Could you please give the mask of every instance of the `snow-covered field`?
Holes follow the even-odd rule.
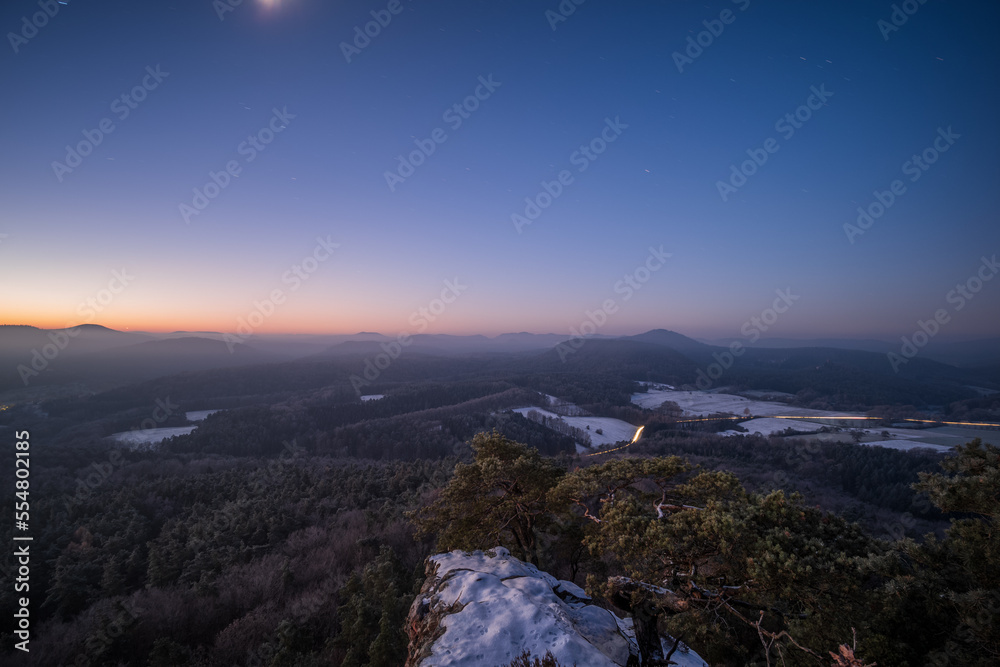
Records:
[[[556,419],[560,419],[561,417],[554,413],[539,407],[523,407],[514,409],[513,411],[523,415],[523,416],[527,416],[528,412],[534,411],[540,414],[550,418]]]
[[[662,389],[673,390],[676,388],[673,386],[668,384],[651,382],[647,381],[637,381],[637,384],[651,389]]]
[[[631,402],[645,408],[655,409],[665,401],[671,401],[678,404],[686,417],[704,416],[715,413],[743,416],[748,409],[751,415],[763,415],[740,423],[751,434],[757,432],[769,437],[790,427],[797,431],[815,433],[825,424],[791,419],[776,419],[767,417],[780,415],[801,417],[864,416],[860,413],[824,411],[790,406],[776,402],[755,400],[729,394],[659,389],[633,394]],[[942,444],[933,444],[923,440],[931,438],[938,440],[948,437],[935,429],[924,430],[874,427],[862,430],[868,435],[882,436],[886,431],[891,439],[860,443],[864,445],[889,447],[900,450],[923,448],[947,451],[953,446]],[[727,436],[746,435],[732,429],[719,434]],[[955,446],[965,441],[961,435],[954,435]],[[851,435],[844,433],[844,441],[849,440]]]
[[[864,429],[869,433],[877,435],[887,432],[891,438],[896,438],[912,440],[921,440],[934,437],[938,438],[947,436],[935,433],[936,429],[916,429],[894,428],[876,428]],[[958,437],[955,437],[956,445],[962,439]]]
[[[933,436],[931,434],[921,435],[922,431],[902,429],[861,429],[867,435],[880,435],[887,431],[890,437],[899,439],[892,439],[858,443],[867,446],[878,446],[905,451],[921,448],[925,448],[943,452],[951,450],[954,445],[943,445],[922,441],[921,438]],[[781,432],[785,429],[791,427],[797,431],[811,433],[818,432],[823,424],[794,420],[763,418],[758,418],[742,422],[739,425],[747,429],[747,433],[731,430],[720,432],[719,435],[726,436],[748,435],[758,432],[765,436],[770,436]],[[843,431],[842,435],[844,441],[850,441],[851,437],[849,433]],[[955,445],[960,444],[961,438],[955,436]]]
[[[985,443],[1000,445],[1000,431],[952,427],[947,426],[920,430],[921,438],[933,443],[943,445],[957,445],[966,443],[977,437]]]
[[[204,410],[202,411],[190,411],[185,413],[186,419],[192,422],[201,421],[211,414],[221,411],[219,410]]]
[[[755,400],[736,395],[667,389],[662,385],[655,385],[646,393],[632,394],[632,403],[647,408],[655,409],[665,401],[672,401],[680,406],[685,417],[706,416],[710,414],[730,414],[740,417],[749,409],[750,415],[763,415],[739,423],[747,433],[733,430],[722,431],[719,435],[735,436],[759,433],[765,436],[775,435],[789,428],[802,433],[818,433],[823,427],[834,423],[805,421],[811,417],[840,417],[865,416],[860,413],[826,411],[795,407],[776,402]],[[875,427],[861,430],[867,435],[885,438],[884,433],[888,433],[888,438],[873,442],[863,442],[862,445],[881,446],[905,451],[922,448],[946,451],[970,438],[959,435],[942,435],[937,428],[924,430]],[[594,448],[626,440],[632,440],[637,427],[617,419],[597,417],[565,417],[539,407],[525,407],[514,410],[525,416],[533,409],[551,419],[561,420],[566,424],[585,430],[590,425],[589,435]],[[925,442],[931,438],[938,440],[954,438],[954,445]],[[800,417],[804,419],[776,419],[777,415]],[[850,433],[843,432],[843,441],[851,441]],[[588,449],[577,444],[578,454]],[[603,434],[595,433],[599,427]]]
[[[525,407],[513,410],[525,416],[529,412],[534,410],[552,419],[560,419],[571,426],[585,430],[590,427],[587,432],[591,439],[591,447],[597,447],[608,444],[612,444],[622,440],[631,440],[638,428],[619,419],[600,417],[564,417],[538,407]],[[600,434],[596,433],[597,429],[601,429],[604,433]]]
[[[666,401],[676,402],[681,408],[685,416],[696,416],[717,413],[727,413],[740,416],[747,410],[754,415],[785,415],[806,417],[811,416],[854,415],[861,416],[857,413],[840,413],[789,406],[782,403],[754,400],[739,396],[729,394],[676,390],[653,389],[645,393],[634,393],[631,398],[632,403],[648,409],[655,409]]]
[[[923,442],[918,442],[907,440],[882,440],[884,441],[863,442],[859,444],[866,446],[876,446],[905,451],[921,448],[932,449],[939,452],[948,452],[953,448],[949,446],[939,445]]]
[[[365,402],[374,400],[378,400],[384,397],[386,395],[381,394],[375,395],[364,395],[360,397],[361,402]]]
[[[594,447],[617,442],[623,440],[631,440],[638,428],[623,421],[612,418],[594,417],[564,417],[563,419],[573,426],[585,429],[590,426],[589,434]],[[596,429],[601,429],[603,434],[597,434]]]
[[[884,437],[883,433],[888,433],[890,439],[859,443],[865,445],[880,446],[903,450],[907,450],[921,447],[933,449],[940,451],[947,451],[970,440],[974,435],[970,436],[942,433],[942,429],[933,428],[929,429],[877,428],[863,429],[866,434]]]
[[[922,438],[934,436],[926,431],[891,428],[872,428],[870,429],[860,429],[867,435],[881,435],[887,432],[891,439],[859,443],[868,446],[880,446],[905,451],[918,448],[927,448],[939,451],[949,451],[952,445],[941,445],[923,441]],[[746,435],[758,432],[765,436],[775,435],[790,427],[799,432],[812,433],[819,432],[823,425],[819,423],[788,419],[756,418],[738,423],[742,427],[747,429],[747,433],[731,430],[720,432],[719,435],[726,436]],[[844,441],[849,441],[851,437],[849,433],[842,432]],[[955,437],[955,445],[961,443],[961,438]]]
[[[785,392],[783,392],[760,390],[749,390],[742,392],[752,399],[763,400],[788,400],[793,399],[796,395]]]
[[[137,430],[122,432],[113,434],[109,437],[118,442],[123,444],[132,449],[145,449],[150,448],[168,438],[179,435],[186,435],[192,432],[197,426],[186,426],[182,427],[175,427]]]
[[[817,423],[793,420],[766,418],[758,418],[739,423],[739,425],[747,430],[747,434],[732,430],[722,432],[718,435],[745,435],[759,432],[763,435],[768,436],[784,431],[786,429],[791,428],[797,431],[809,433],[817,432],[821,429],[823,425]]]

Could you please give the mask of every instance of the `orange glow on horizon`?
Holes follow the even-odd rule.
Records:
[[[167,334],[180,331],[193,332],[236,333],[241,324],[246,324],[255,335],[315,335],[319,336],[354,335],[361,333],[379,333],[391,338],[401,334],[438,334],[460,336],[482,335],[491,337],[505,333],[514,333],[525,331],[526,327],[513,327],[510,331],[493,328],[487,331],[469,329],[465,327],[450,329],[444,326],[431,326],[422,331],[408,324],[404,318],[384,318],[379,325],[372,321],[355,324],[345,324],[343,320],[334,325],[318,321],[299,320],[294,322],[284,320],[271,322],[266,320],[258,326],[250,326],[250,313],[234,317],[218,316],[201,319],[173,319],[168,316],[141,318],[130,316],[91,319],[84,317],[21,316],[7,315],[0,325],[15,325],[30,326],[45,330],[65,329],[87,324],[99,326],[118,331],[143,332],[158,334]],[[567,339],[572,334],[552,329],[539,330],[533,327],[526,330],[531,334],[565,333]]]

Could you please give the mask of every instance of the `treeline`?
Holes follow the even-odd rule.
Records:
[[[530,420],[556,432],[566,435],[582,445],[590,446],[592,442],[591,437],[588,431],[584,429],[570,425],[559,416],[553,417],[542,413],[537,410],[529,410],[525,416]]]
[[[545,373],[519,374],[512,377],[511,381],[516,385],[526,387],[542,393],[558,397],[578,405],[593,404],[626,405],[630,403],[632,393],[638,390],[638,386],[626,373],[592,373],[578,368],[572,371]],[[589,341],[582,349],[586,350],[593,341]]]
[[[686,355],[667,347],[645,343],[593,339],[562,361],[555,349],[541,354],[455,357],[435,356],[413,352],[401,356],[382,372],[375,383],[364,386],[365,393],[383,393],[412,411],[470,399],[469,390],[496,393],[500,386],[525,388],[560,397],[578,405],[627,406],[638,380],[655,380],[676,386],[695,385],[698,370],[714,362],[711,356]],[[749,350],[719,381],[743,390],[764,387],[793,394],[795,405],[832,410],[865,410],[878,405],[911,405],[923,410],[936,406],[952,417],[992,421],[1000,419],[1000,397],[980,397],[966,385],[995,386],[995,380],[984,374],[917,359],[896,375],[890,372],[883,355],[845,350],[819,349],[771,350]],[[115,419],[100,430],[132,428],[132,419],[145,420],[157,401],[173,400],[186,411],[309,402],[321,395],[324,404],[350,406],[358,414],[334,413],[330,426],[341,426],[353,420],[393,416],[379,411],[388,409],[360,406],[350,378],[364,369],[365,355],[319,356],[307,360],[176,374],[88,396],[47,401],[43,406],[54,433],[91,420]],[[437,385],[431,393],[423,393],[422,385]],[[325,419],[321,405],[315,419]],[[450,399],[443,392],[454,392]]]
[[[362,458],[411,460],[469,454],[467,440],[482,430],[496,430],[512,438],[516,436],[527,442],[533,443],[540,451],[552,456],[575,451],[573,438],[556,432],[533,422],[516,413],[498,413],[479,410],[472,412],[463,411],[456,406],[356,424],[338,429],[330,434],[320,433],[315,443],[316,451],[322,454]]]
[[[862,410],[874,405],[908,404],[921,406],[940,405],[973,397],[976,393],[962,385],[969,382],[971,372],[930,361],[918,359],[902,368],[899,374],[893,373],[884,355],[860,351],[825,348],[797,348],[793,349],[750,349],[726,374],[724,382],[738,385],[744,388],[765,388],[795,394],[803,391],[814,392],[816,407],[820,409],[845,410]]]
[[[1000,479],[1000,449],[975,440],[957,449],[934,473],[921,475],[915,487],[942,511],[953,513],[945,539],[887,541],[870,536],[857,524],[779,490],[749,491],[732,472],[698,469],[683,457],[619,455],[569,468],[497,433],[482,433],[473,440],[474,462],[456,467],[454,476],[432,502],[413,515],[419,534],[436,537],[438,550],[507,548],[518,557],[569,578],[585,575],[589,594],[631,616],[641,665],[667,664],[661,636],[681,638],[712,665],[824,665],[897,667],[948,664],[993,667],[1000,652],[1000,556],[995,535],[1000,512],[996,489]]]
[[[503,394],[517,387],[507,382],[465,382],[461,383],[439,383],[415,385],[394,385],[379,387],[380,391],[373,394],[385,392],[383,398],[361,402],[340,403],[324,401],[320,404],[307,405],[307,414],[317,429],[328,430],[368,420],[393,417],[401,414],[412,413],[448,406],[456,406],[489,396],[505,395],[497,403],[519,404],[538,399],[534,393],[522,390],[515,393]]]
[[[950,420],[957,421],[975,421],[1000,422],[1000,392],[989,395],[957,402],[950,404],[945,411]]]
[[[38,665],[287,665],[372,664],[367,657],[373,644],[382,647],[383,665],[399,665],[406,646],[401,626],[429,545],[415,540],[404,513],[420,505],[427,492],[447,482],[454,460],[357,464],[304,456],[295,451],[277,460],[194,459],[153,453],[141,456],[83,495],[66,485],[61,495],[38,495],[33,506],[31,659]],[[0,591],[0,613],[9,618],[15,611],[12,588]],[[0,637],[4,653],[13,649],[14,637],[7,629]],[[377,617],[371,626],[358,626],[358,614]],[[378,619],[385,614],[391,629],[380,630]],[[342,662],[351,654],[364,661]]]
[[[402,622],[419,580],[430,543],[414,540],[406,515],[447,482],[455,465],[454,452],[470,457],[468,442],[480,430],[498,429],[554,455],[573,451],[573,442],[514,413],[466,412],[468,404],[438,408],[341,427],[366,438],[357,451],[403,460],[367,461],[315,456],[295,438],[282,437],[298,428],[293,412],[267,408],[236,410],[211,416],[213,436],[233,451],[221,454],[158,451],[130,452],[102,446],[58,447],[42,450],[35,460],[32,519],[35,530],[32,582],[33,660],[39,665],[376,665],[398,667],[406,653]],[[8,589],[0,592],[0,613],[14,613],[13,593]],[[0,635],[5,652],[15,643],[9,633]],[[1,564],[6,574],[16,565],[7,558]],[[472,405],[498,400],[488,396],[471,401]],[[9,517],[1,518],[0,528],[10,529]]]
[[[549,454],[572,450],[572,440],[542,428],[526,426],[523,419],[492,414],[538,400],[534,392],[501,384],[459,387],[435,386],[405,393],[395,400],[392,396],[363,403],[319,405],[313,403],[239,409],[211,415],[191,434],[172,438],[161,446],[165,451],[236,456],[277,457],[292,444],[312,455],[388,460],[433,459],[455,455],[478,428],[489,427],[527,438]]]
[[[226,440],[278,438],[268,458],[165,451],[121,453],[103,448],[62,449],[40,452],[32,517],[36,528],[32,565],[33,659],[37,665],[296,665],[397,666],[403,662],[406,646],[403,622],[437,532],[415,540],[408,513],[437,501],[453,476],[456,458],[364,461],[314,455],[296,439],[281,440],[281,428],[294,428],[293,412],[274,409],[275,413],[233,410],[246,429]],[[648,454],[687,453],[692,459],[728,461],[733,469],[752,465],[842,487],[859,481],[874,489],[912,483],[923,466],[934,471],[941,457],[846,445],[815,445],[756,437],[722,438],[706,433],[659,430],[626,451],[633,467],[659,466]],[[573,441],[514,413],[467,412],[447,406],[341,427],[371,437],[358,451],[383,451],[379,439],[386,438],[384,454],[441,449],[472,461],[468,440],[485,431],[505,440],[541,445],[516,468],[506,464],[489,470],[501,480],[554,483],[572,470],[601,463],[600,459],[569,459]],[[536,541],[523,538],[544,566],[564,578],[617,572],[615,563],[587,555],[586,532],[579,525],[546,519],[535,524],[548,532]],[[459,508],[450,516],[462,516],[476,536],[490,536],[489,526]],[[780,521],[825,516],[819,510],[792,505]],[[582,486],[566,498],[617,486],[618,482],[593,484],[574,471]],[[882,633],[906,621],[893,606],[878,621]],[[785,544],[782,558],[790,558],[819,543],[809,536],[802,544]],[[904,594],[916,604],[934,604],[935,597],[909,585]],[[14,613],[13,592],[0,590],[0,614]],[[726,639],[714,636],[719,656],[743,655],[725,648]],[[819,527],[825,541],[841,521]],[[221,414],[209,418],[227,429],[234,425]],[[0,636],[5,652],[15,643],[9,632]],[[715,538],[708,534],[698,544],[711,549]],[[678,502],[680,496],[659,496],[652,500]],[[893,656],[894,646],[870,649]],[[619,553],[603,544],[598,550],[606,555]],[[10,529],[10,517],[1,517],[0,528]],[[544,503],[538,507],[539,517],[551,512]],[[808,584],[824,587],[823,577]],[[594,513],[605,504],[591,503]],[[490,502],[486,492],[477,501]]]
[[[823,443],[794,438],[773,438],[757,435],[731,436],[722,437],[703,432],[674,430],[668,425],[647,426],[641,440],[630,449],[637,454],[654,455],[675,455],[708,459],[723,468],[739,470],[753,467],[769,471],[772,488],[787,488],[791,482],[798,486],[812,485],[820,495],[823,487],[834,489],[873,506],[934,521],[942,518],[931,504],[919,498],[910,485],[917,482],[919,473],[934,471],[943,457],[938,453],[927,450],[901,451],[885,448],[843,443]]]

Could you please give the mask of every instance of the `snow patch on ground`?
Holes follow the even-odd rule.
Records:
[[[546,398],[548,405],[553,406],[560,405],[566,402],[554,396],[546,394],[541,395]]]
[[[386,395],[380,394],[374,395],[366,395],[360,396],[360,400],[363,402],[382,399]]]
[[[529,412],[535,411],[544,416],[554,419],[562,419],[561,416],[539,407],[523,407],[512,410],[526,417]]]
[[[752,415],[782,415],[806,417],[811,416],[818,417],[838,415],[847,416],[861,416],[860,413],[840,413],[796,407],[777,402],[754,400],[737,395],[696,391],[668,390],[655,389],[644,393],[633,394],[631,398],[632,403],[648,409],[658,408],[665,401],[675,402],[682,408],[684,416],[701,416],[716,413],[727,413],[740,416],[745,414],[744,410],[749,410]]]
[[[773,400],[777,399],[779,401],[795,399],[795,395],[785,392],[766,390],[747,390],[743,392],[748,398],[755,400]]]
[[[855,412],[834,412],[796,407],[776,402],[755,400],[731,394],[658,389],[632,394],[631,402],[645,408],[656,409],[666,400],[679,404],[684,417],[706,416],[710,414],[730,414],[741,417],[748,409],[751,415],[764,415],[739,423],[748,433],[731,430],[723,431],[719,435],[728,436],[744,435],[759,432],[766,436],[775,435],[790,427],[797,431],[812,433],[819,432],[822,426],[834,424],[788,419],[777,419],[766,417],[780,415],[802,417],[865,416]],[[926,448],[944,452],[951,450],[950,446],[920,442],[924,438],[940,438],[941,434],[928,430],[874,427],[861,429],[866,434],[885,438],[882,433],[888,433],[889,438],[875,442],[862,442],[861,445],[886,447],[904,451],[920,448]],[[850,434],[843,432],[844,440],[850,440]],[[957,440],[961,440],[961,436],[954,436]]]
[[[112,434],[109,438],[132,449],[149,449],[166,439],[174,436],[190,434],[197,426],[185,426],[183,427],[174,427],[136,430]]]
[[[881,435],[883,432],[887,432],[891,438],[896,438],[912,440],[919,440],[924,438],[941,437],[941,435],[933,432],[933,429],[915,429],[893,428],[877,428],[864,429],[866,433],[877,435]]]
[[[185,413],[185,416],[188,421],[195,422],[204,420],[208,416],[217,412],[219,412],[222,410],[204,410],[202,411],[190,411]]]
[[[636,381],[639,386],[647,387],[651,389],[662,389],[673,390],[676,388],[673,386],[668,384],[645,381]]]
[[[613,613],[595,605],[581,588],[568,581],[561,581],[529,564],[512,557],[506,549],[499,547],[491,552],[454,552],[433,556],[429,562],[438,566],[411,609],[408,624],[419,623],[430,614],[445,613],[439,625],[445,631],[429,645],[430,655],[419,662],[419,667],[498,667],[509,663],[526,650],[533,656],[542,658],[548,650],[561,664],[594,667],[622,667],[631,655],[637,653],[631,619],[620,619]],[[688,667],[708,666],[695,653],[678,651],[672,658],[678,664]]]
[[[763,435],[768,436],[781,432],[789,428],[800,432],[811,433],[820,431],[823,425],[815,423],[796,420],[791,420],[767,418],[756,418],[738,424],[747,430],[747,434],[732,430],[721,432],[720,435],[746,435],[759,432]]]
[[[622,440],[631,441],[638,427],[618,419],[601,417],[564,417],[563,419],[573,426],[584,429],[590,425],[589,434],[594,447],[615,443]],[[597,434],[596,429],[601,429],[604,434]]]
[[[932,434],[922,435],[920,431],[903,429],[876,429],[860,429],[867,435],[880,435],[887,432],[892,439],[858,443],[865,446],[879,446],[904,451],[922,448],[930,449],[940,452],[949,452],[953,446],[916,441],[924,437],[932,437]],[[748,435],[758,432],[765,436],[770,436],[778,434],[790,427],[799,432],[812,433],[819,432],[823,425],[818,423],[795,420],[764,418],[757,418],[742,422],[738,425],[747,429],[746,433],[733,430],[722,431],[717,435],[726,436]],[[845,442],[851,438],[847,431],[841,433]]]
[[[541,408],[533,407],[516,408],[514,411],[527,417],[528,412],[535,411],[551,419],[561,420],[571,426],[585,430],[591,439],[591,447],[597,447],[609,444],[613,444],[622,440],[631,441],[638,427],[618,419],[602,417],[587,416],[573,417],[561,416]],[[597,429],[602,429],[602,434],[596,433]],[[589,425],[590,431],[586,430]],[[585,447],[582,451],[587,451]]]
[[[921,448],[930,449],[940,452],[950,452],[953,448],[949,446],[939,445],[923,442],[917,442],[905,440],[883,440],[881,441],[865,442],[859,443],[864,446],[876,446],[905,451]]]

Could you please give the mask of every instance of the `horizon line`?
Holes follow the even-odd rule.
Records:
[[[94,322],[86,322],[72,326],[48,328],[32,324],[16,323],[0,323],[0,327],[14,327],[35,329],[41,331],[65,331],[82,327],[94,327],[117,333],[159,335],[230,335],[249,339],[255,337],[307,336],[314,337],[349,336],[380,336],[387,339],[399,337],[375,331],[335,332],[312,332],[296,331],[274,332],[254,332],[248,337],[234,331],[194,330],[118,329]],[[696,342],[733,342],[741,340],[739,336],[694,337],[675,330],[661,327],[631,333],[611,334],[596,333],[584,335],[588,338],[627,338],[660,331],[679,335]],[[872,334],[858,336],[845,336],[807,337],[784,336],[760,337],[760,341],[785,341],[806,342],[830,340],[892,344],[892,340],[878,337]],[[529,335],[534,336],[558,336],[573,337],[572,332],[567,333],[523,331],[511,331],[494,334],[476,333],[420,332],[406,335],[413,336],[448,336],[462,338],[480,337],[493,339],[503,336]],[[937,341],[951,343],[970,343],[1000,338],[1000,334],[996,334]],[[744,343],[748,347],[754,347],[754,343]]]

